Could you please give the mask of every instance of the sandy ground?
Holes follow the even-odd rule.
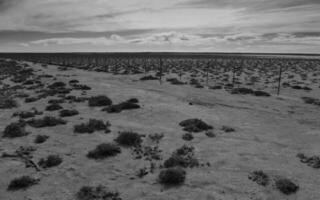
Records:
[[[75,194],[82,186],[102,184],[118,191],[123,199],[150,200],[202,199],[213,200],[280,200],[284,199],[305,200],[314,200],[319,198],[320,175],[318,170],[301,163],[295,155],[300,152],[309,155],[319,155],[320,149],[320,107],[304,104],[300,97],[310,94],[304,91],[284,91],[285,96],[257,97],[246,95],[233,95],[223,90],[197,89],[187,85],[177,86],[165,82],[161,85],[156,81],[136,82],[142,75],[115,75],[74,69],[59,72],[55,66],[44,68],[37,64],[33,64],[38,74],[50,74],[65,82],[75,78],[93,88],[87,96],[102,94],[108,96],[116,103],[134,97],[140,100],[141,109],[125,111],[115,114],[110,114],[101,111],[101,108],[89,108],[86,103],[61,104],[65,108],[76,108],[81,115],[67,118],[68,124],[54,127],[37,129],[26,127],[32,134],[21,138],[0,140],[0,153],[14,150],[21,146],[36,146],[37,150],[34,154],[35,161],[49,154],[60,154],[63,158],[63,163],[59,166],[37,172],[31,168],[26,168],[21,161],[7,158],[0,158],[0,200],[68,200],[75,199]],[[165,188],[156,182],[159,170],[140,179],[135,175],[138,169],[149,165],[147,161],[133,159],[130,149],[122,148],[122,153],[117,156],[99,161],[89,160],[86,156],[87,152],[102,142],[112,142],[118,131],[131,130],[142,134],[165,133],[160,143],[164,158],[168,158],[174,150],[186,143],[195,147],[197,158],[202,162],[210,162],[211,166],[187,169],[186,183],[179,187]],[[298,192],[289,196],[282,194],[271,185],[267,187],[260,186],[248,179],[249,173],[255,170],[262,170],[272,177],[286,177],[298,184],[300,188]],[[199,118],[213,126],[217,137],[209,138],[203,133],[194,133],[194,140],[187,142],[182,139],[184,132],[178,123],[188,118]],[[73,134],[73,126],[91,118],[107,120],[111,123],[111,133],[96,132],[92,134]],[[10,117],[17,110],[28,110],[33,107],[43,112],[49,99],[42,99],[36,102],[27,104],[20,102],[20,108],[0,111],[0,131],[16,119]],[[10,192],[6,190],[10,180],[21,175],[30,175],[41,178],[40,183],[26,190]],[[38,145],[32,143],[37,134],[50,135],[49,141]],[[226,133],[220,130],[224,124],[235,128],[236,132]],[[45,111],[45,115],[57,115],[58,111],[50,112]],[[315,96],[319,96],[319,88],[312,91]]]

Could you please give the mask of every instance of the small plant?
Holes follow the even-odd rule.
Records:
[[[221,130],[222,130],[227,133],[232,132],[236,131],[235,130],[234,128],[227,126],[222,126]]]
[[[184,135],[183,133],[182,139],[186,141],[190,141],[194,139],[194,135],[193,137],[192,133],[185,133]]]
[[[3,132],[3,137],[10,138],[22,137],[27,135],[30,133],[25,130],[25,125],[27,125],[23,122],[16,122],[8,125]]]
[[[117,138],[114,140],[119,144],[125,146],[139,146],[142,142],[141,135],[140,135],[137,133],[130,131],[125,131],[123,132],[119,132],[119,134]]]
[[[161,171],[158,178],[160,183],[166,185],[180,185],[184,183],[186,175],[186,173],[183,169],[179,168],[169,168]]]
[[[122,200],[122,198],[120,197],[118,192],[113,192],[106,188],[105,186],[100,185],[96,187],[86,186],[83,187],[77,192],[76,196],[77,200]]]
[[[62,119],[49,116],[46,116],[41,119],[32,119],[28,121],[27,120],[27,124],[31,126],[36,128],[51,127],[58,125],[61,125],[66,124],[66,121],[62,120]]]
[[[88,123],[84,123],[77,125],[74,126],[74,132],[77,133],[93,133],[94,131],[98,131],[105,130],[106,133],[108,133],[111,131],[107,128],[110,127],[110,123],[108,122],[104,123],[102,120],[90,119]]]
[[[63,109],[63,107],[56,103],[54,103],[49,105],[48,105],[45,110],[48,111],[54,111],[58,110]]]
[[[185,128],[182,130],[189,132],[199,132],[208,130],[213,129],[213,127],[207,124],[201,120],[199,119],[187,119],[189,120],[185,120],[179,123],[180,127],[181,126]]]
[[[114,144],[108,143],[104,143],[99,145],[93,150],[88,152],[87,156],[88,158],[97,159],[103,159],[109,157],[115,156],[120,153],[121,153],[121,151],[120,147]]]
[[[12,191],[23,189],[26,189],[38,183],[39,181],[39,179],[35,179],[31,177],[27,176],[21,176],[23,177],[16,178],[11,181],[7,189],[7,190]]]
[[[43,143],[50,137],[46,135],[37,135],[35,139],[34,138],[34,143],[39,144]]]
[[[42,158],[38,163],[38,165],[42,167],[43,168],[49,168],[60,165],[61,164],[63,160],[62,159],[59,155],[49,155],[46,159]]]
[[[80,113],[76,110],[75,109],[71,110],[63,109],[65,110],[61,110],[60,113],[60,117],[67,117],[74,116],[79,114]]]
[[[299,188],[299,186],[294,183],[290,180],[285,178],[281,178],[276,180],[275,184],[278,190],[279,190],[284,194],[289,195],[297,192]]]
[[[268,175],[263,172],[264,171],[258,170],[260,171],[254,171],[254,172],[250,174],[248,178],[253,181],[260,185],[265,186],[267,186],[269,183],[269,179]]]
[[[106,96],[102,95],[98,95],[100,96],[96,96],[89,98],[89,99],[88,103],[90,107],[94,107],[107,106],[111,105],[112,103],[111,99]]]

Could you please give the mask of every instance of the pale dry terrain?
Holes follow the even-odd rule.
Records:
[[[165,81],[160,86],[159,81],[138,81],[144,75],[119,75],[74,69],[61,71],[55,66],[43,67],[39,64],[28,63],[36,70],[35,74],[49,74],[66,83],[74,78],[93,88],[82,95],[80,91],[71,91],[75,95],[88,97],[98,95],[107,95],[115,104],[131,98],[138,98],[141,109],[123,111],[119,113],[109,113],[101,111],[101,107],[88,107],[88,102],[74,103],[62,103],[63,108],[73,108],[79,111],[79,115],[66,118],[67,124],[48,128],[33,128],[27,125],[28,136],[16,138],[0,138],[0,153],[13,152],[20,146],[33,146],[37,148],[33,155],[34,162],[50,154],[59,154],[64,160],[59,166],[38,171],[33,168],[26,168],[22,160],[10,158],[0,158],[0,200],[71,200],[82,186],[93,186],[101,184],[119,192],[122,199],[151,200],[201,199],[214,200],[280,200],[284,199],[305,200],[319,199],[320,171],[300,162],[296,155],[302,153],[312,156],[320,154],[320,106],[305,104],[300,97],[305,96],[320,97],[320,89],[317,87],[311,92],[286,88],[280,96],[258,97],[251,95],[235,95],[223,90],[198,89],[188,85],[172,85]],[[203,166],[185,169],[187,173],[185,183],[178,187],[164,187],[156,181],[161,169],[156,168],[154,172],[140,178],[136,175],[138,170],[143,167],[149,167],[150,162],[142,159],[135,159],[131,149],[121,147],[121,153],[116,156],[97,161],[86,157],[87,153],[103,142],[113,142],[119,131],[129,131],[147,135],[157,133],[164,133],[164,138],[159,142],[159,147],[162,151],[163,161],[156,161],[159,165],[184,143],[195,147],[195,155],[201,163],[210,163]],[[58,111],[49,112],[44,110],[49,99],[54,99],[58,97],[48,97],[29,104],[21,100],[17,108],[0,110],[0,131],[4,130],[7,125],[19,119],[10,117],[15,111],[28,110],[34,107],[48,115],[58,116]],[[205,132],[193,133],[194,139],[190,141],[183,140],[181,136],[185,133],[179,123],[189,118],[198,118],[213,126],[216,137],[207,137]],[[92,118],[111,122],[110,133],[99,131],[89,134],[75,134],[72,126],[87,121]],[[11,180],[22,175],[29,175],[40,179],[39,183],[25,190],[6,191]],[[279,177],[288,178],[299,186],[299,191],[290,195],[284,195],[276,189],[272,180]],[[257,170],[262,170],[269,175],[271,182],[267,187],[261,186],[248,179],[250,173]],[[33,140],[39,133],[50,137],[44,144],[34,144]],[[225,132],[220,129],[226,125],[234,128],[235,132]],[[48,84],[54,81],[49,78],[40,78],[43,83]],[[145,136],[143,144],[153,144]]]

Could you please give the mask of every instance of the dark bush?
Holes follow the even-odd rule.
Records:
[[[23,177],[16,178],[11,181],[7,189],[7,190],[12,191],[21,189],[25,189],[32,186],[33,185],[37,184],[39,181],[39,179],[35,179],[31,177],[27,176],[21,176]]]
[[[48,127],[52,127],[58,125],[63,125],[67,122],[59,118],[57,118],[50,116],[46,116],[41,119],[32,119],[28,121],[27,120],[27,124],[33,127],[37,128]]]
[[[66,102],[64,100],[64,99],[51,99],[47,102],[50,104],[58,104]]]
[[[98,131],[105,130],[106,132],[110,132],[109,131],[108,127],[110,127],[110,123],[108,122],[105,123],[101,120],[91,119],[90,118],[88,123],[84,123],[77,125],[74,126],[74,132],[77,133],[93,133],[94,131]]]
[[[199,165],[199,163],[197,159],[195,158],[194,153],[194,147],[185,145],[175,151],[171,156],[171,157],[164,161],[164,167],[168,168],[178,166],[187,168],[188,167],[192,168],[194,167],[198,167]]]
[[[215,133],[211,131],[207,131],[206,130],[205,135],[211,138],[216,137]]]
[[[106,96],[100,95],[98,96],[96,96],[89,98],[89,102],[88,103],[90,107],[108,106],[112,104],[112,103],[111,99]]]
[[[258,170],[260,171],[254,171],[254,172],[250,174],[248,178],[253,181],[262,186],[267,186],[269,183],[269,179],[268,175],[263,172],[264,171]]]
[[[183,133],[182,139],[188,141],[190,141],[194,139],[194,135],[193,137],[192,133],[185,133],[184,135]]]
[[[34,102],[39,100],[39,98],[35,97],[29,97],[25,99],[25,103],[29,103]]]
[[[100,185],[96,187],[86,186],[82,187],[77,193],[76,196],[77,200],[122,200],[121,196],[120,198],[118,192],[114,192],[110,191],[105,187],[101,185]]]
[[[235,129],[229,126],[222,126],[221,130],[223,130],[223,131],[228,133],[229,132],[234,132],[235,130]]]
[[[101,159],[109,157],[115,156],[120,153],[121,153],[121,151],[120,147],[114,144],[106,143],[104,143],[99,145],[93,150],[88,152],[87,156],[88,158],[97,159]]]
[[[18,107],[18,106],[17,102],[13,99],[9,99],[5,98],[7,99],[2,99],[1,95],[0,98],[0,109],[9,109],[13,108]]]
[[[285,178],[280,178],[282,179],[277,179],[275,183],[276,186],[278,190],[279,190],[284,194],[289,195],[297,192],[299,188],[299,186],[294,183],[290,180]]]
[[[14,122],[16,123],[12,123],[7,126],[3,132],[3,137],[12,138],[18,137],[22,137],[27,135],[30,133],[25,130],[25,125],[27,125],[23,122]]]
[[[60,113],[60,117],[68,117],[72,116],[77,115],[80,113],[76,110],[75,109],[71,110],[63,109],[65,110],[61,110]]]
[[[224,88],[220,85],[216,86],[212,86],[208,88],[210,89],[215,90],[218,90]]]
[[[73,79],[74,80],[70,80],[69,83],[70,84],[75,84],[79,83],[79,80]]]
[[[235,88],[231,90],[231,93],[234,94],[252,94],[255,92],[251,89],[247,88]]]
[[[43,168],[49,168],[60,165],[62,163],[63,159],[58,155],[49,155],[46,159],[42,158],[38,163],[38,165],[42,167]]]
[[[313,156],[309,157],[301,153],[300,152],[297,156],[300,160],[302,163],[306,163],[309,166],[313,168],[318,169],[320,168],[320,157],[318,156]]]
[[[34,143],[39,144],[43,143],[50,137],[46,135],[37,135],[35,139],[34,138]]]
[[[114,140],[119,144],[125,146],[139,146],[142,142],[141,135],[140,135],[137,133],[130,131],[125,131],[123,132],[119,132],[119,134],[117,138]]]
[[[125,102],[134,103],[139,103],[139,100],[136,98],[132,98],[128,100]]]
[[[180,185],[184,183],[186,175],[186,173],[183,169],[179,168],[169,168],[161,171],[158,178],[160,183],[166,185]]]
[[[186,84],[180,81],[176,78],[167,78],[166,81],[167,81],[174,85],[183,85]]]
[[[47,106],[45,110],[48,111],[54,111],[59,110],[64,108],[58,104],[54,103],[55,104],[51,104]]]
[[[151,75],[147,76],[145,76],[139,79],[142,81],[153,80],[158,80],[158,78]]]
[[[318,99],[310,97],[302,97],[302,99],[305,103],[310,104],[311,104],[315,105],[320,106],[320,99]]]
[[[184,130],[188,132],[198,132],[205,131],[211,129],[213,129],[213,127],[207,124],[201,120],[199,119],[187,119],[189,120],[185,120],[179,123],[180,126],[184,127],[183,131]]]
[[[263,91],[255,91],[252,93],[256,96],[262,96],[267,97],[272,96],[268,93]]]
[[[102,111],[107,111],[109,113],[119,113],[123,110],[139,109],[141,107],[138,104],[127,101],[125,102],[123,102],[119,104],[108,106],[108,107],[103,109]]]
[[[63,82],[54,82],[56,83],[53,83],[47,87],[50,89],[58,89],[63,88],[67,85]]]

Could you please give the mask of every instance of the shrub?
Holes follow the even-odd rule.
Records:
[[[17,102],[13,99],[0,99],[0,109],[9,109],[13,108],[18,107],[18,106]],[[1,96],[0,98],[2,98]]]
[[[184,130],[190,132],[198,132],[205,131],[211,129],[213,129],[213,127],[207,124],[201,120],[199,119],[187,119],[189,120],[185,120],[179,123],[180,126],[184,127],[183,131]]]
[[[211,138],[216,137],[215,133],[214,133],[211,131],[207,131],[206,130],[205,135]]]
[[[141,135],[140,135],[137,133],[130,131],[125,131],[123,132],[119,132],[119,134],[117,138],[114,140],[119,144],[125,146],[139,146],[142,142]]]
[[[12,123],[7,126],[3,132],[3,137],[12,138],[18,137],[22,137],[27,135],[29,134],[25,129],[25,125],[27,125],[23,122],[14,122],[16,123]]]
[[[105,187],[101,185],[100,185],[96,187],[86,186],[82,187],[77,193],[76,196],[77,200],[122,200],[121,196],[120,198],[118,192],[114,192],[110,191]]]
[[[303,163],[305,163],[309,166],[316,169],[320,168],[320,157],[318,156],[313,156],[309,157],[301,153],[300,152],[297,156],[300,160]]]
[[[263,172],[264,171],[258,170],[260,171],[254,171],[254,172],[250,174],[248,178],[253,181],[260,185],[265,186],[267,186],[269,183],[269,179],[268,175]]]
[[[160,183],[166,185],[180,185],[184,183],[186,175],[186,173],[183,169],[179,168],[169,168],[161,171],[158,178]]]
[[[139,79],[142,81],[153,80],[158,80],[158,78],[151,75],[147,76],[145,76]]]
[[[256,96],[262,96],[267,97],[272,96],[268,93],[263,91],[255,91],[252,93]]]
[[[184,134],[183,134],[182,138],[184,139],[182,140],[190,141],[194,139],[194,135],[193,137],[192,133],[186,133]]]
[[[106,143],[104,143],[99,145],[93,150],[88,152],[87,156],[88,158],[97,159],[101,159],[109,157],[115,156],[120,153],[121,153],[121,151],[120,147],[114,144]]]
[[[36,97],[29,97],[25,99],[25,103],[29,103],[34,102],[40,99]]]
[[[65,110],[61,110],[60,113],[60,117],[68,117],[72,116],[77,115],[80,113],[76,110],[75,109],[71,110],[63,109]]]
[[[294,193],[298,191],[299,187],[299,186],[294,183],[290,180],[285,178],[280,178],[282,179],[277,179],[275,183],[275,184],[277,188],[278,189],[284,194],[289,195]]]
[[[166,80],[172,84],[175,85],[183,85],[186,84],[180,81],[176,78],[167,78]]]
[[[38,163],[38,165],[42,167],[43,168],[49,168],[60,165],[61,164],[63,160],[62,159],[59,155],[49,155],[46,159],[42,158]]]
[[[47,102],[50,104],[58,104],[66,102],[64,100],[64,99],[52,99]]]
[[[141,106],[136,103],[134,103],[134,102],[138,101],[134,99],[129,99],[129,100],[118,104],[109,106],[106,108],[102,109],[102,111],[107,111],[109,113],[119,113],[123,110],[139,109],[140,107]]]
[[[90,119],[88,123],[84,123],[77,125],[74,126],[74,132],[77,133],[93,133],[94,131],[98,131],[105,130],[106,132],[110,132],[108,128],[110,125],[110,123],[108,122],[104,123],[102,120]]]
[[[151,134],[147,136],[154,142],[159,143],[160,141],[164,136],[164,134],[162,133],[154,133],[156,134]]]
[[[96,96],[89,98],[89,102],[88,103],[90,107],[108,106],[112,104],[112,103],[111,99],[106,96],[100,95],[98,96]]]
[[[247,88],[235,88],[231,90],[231,94],[252,94],[255,92],[251,89]]]
[[[39,144],[43,143],[50,137],[46,135],[37,135],[35,139],[34,138],[34,143]]]
[[[222,126],[221,130],[223,130],[223,131],[228,133],[229,132],[233,132],[236,130],[234,128],[227,126]]]
[[[50,116],[46,116],[41,119],[32,119],[28,121],[27,120],[27,124],[33,127],[37,128],[48,127],[52,127],[58,125],[63,125],[67,122],[59,118],[57,118]]]
[[[198,161],[194,156],[194,147],[185,145],[175,151],[171,156],[171,157],[164,161],[164,167],[168,168],[178,166],[187,168],[188,167],[192,168],[195,167],[199,166],[199,162]]]
[[[56,103],[52,104],[51,104],[47,106],[45,110],[48,111],[54,111],[62,109],[63,107]]]
[[[48,86],[49,89],[58,89],[63,88],[67,85],[63,82],[55,82]]]
[[[318,99],[310,97],[302,97],[302,99],[305,103],[310,104],[311,104],[315,105],[320,106],[320,99]]]
[[[39,179],[35,179],[31,177],[27,176],[21,176],[23,177],[16,178],[11,181],[7,189],[8,190],[12,191],[21,189],[25,189],[32,186],[33,185],[37,184],[39,181]]]

